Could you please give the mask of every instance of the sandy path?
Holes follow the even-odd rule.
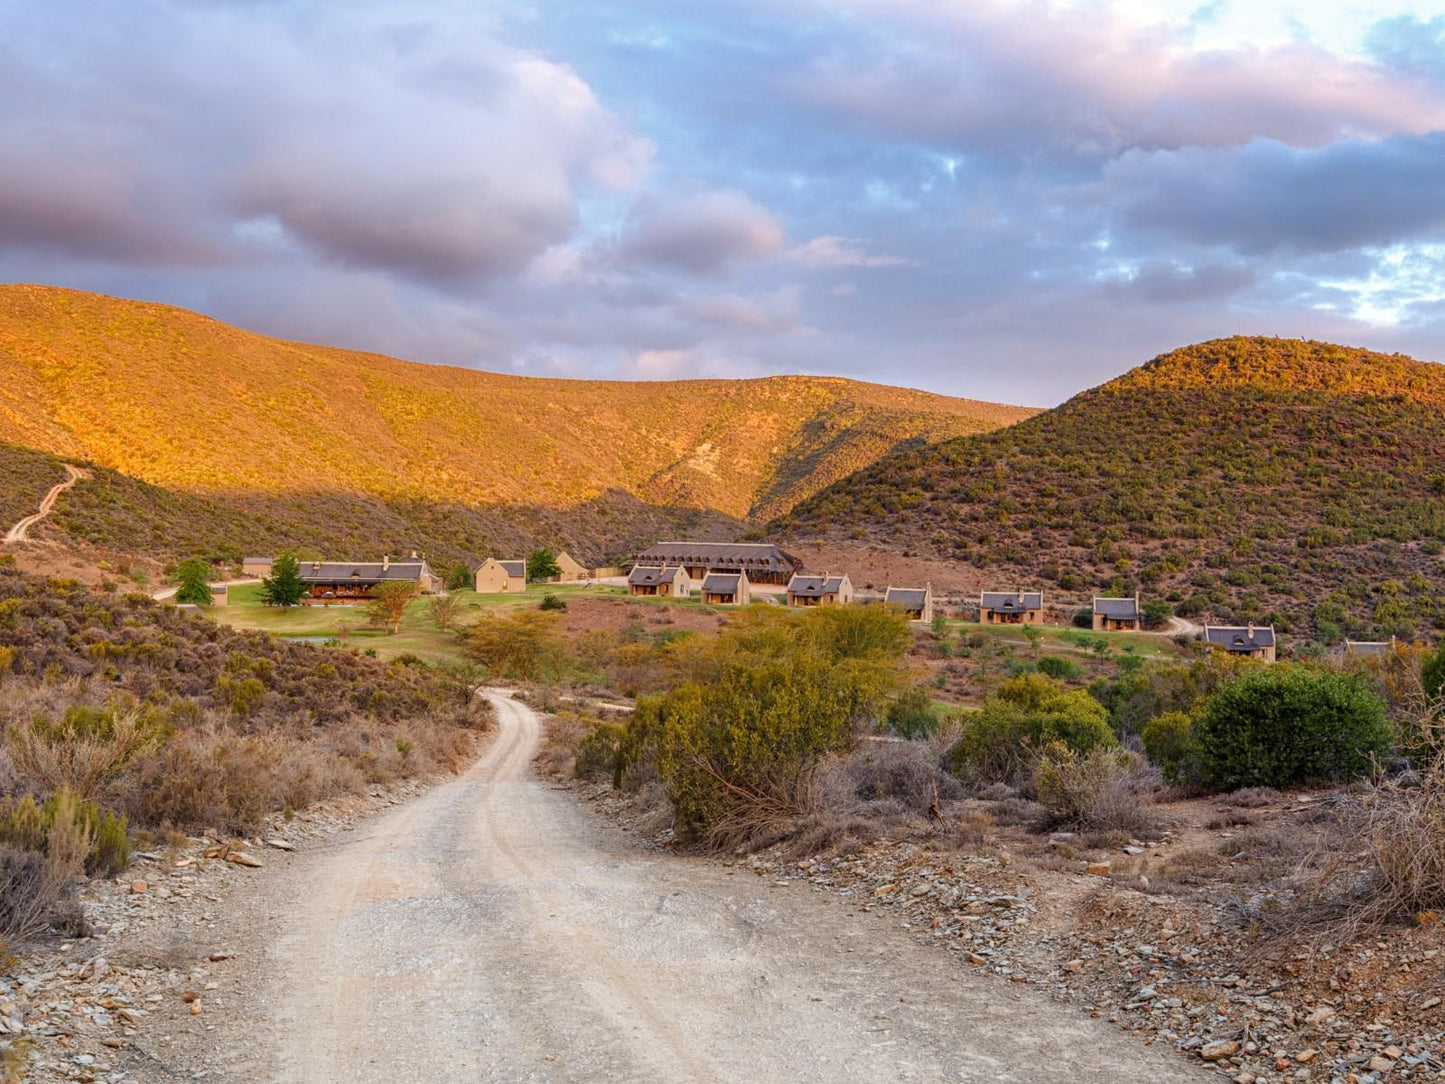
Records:
[[[918,946],[876,918],[826,905],[803,886],[781,888],[710,862],[640,852],[610,828],[595,823],[570,796],[528,776],[541,725],[527,706],[494,694],[501,727],[485,755],[465,776],[361,826],[356,840],[298,857],[287,869],[273,872],[250,903],[249,932],[268,946],[243,972],[232,974],[203,1045],[206,1079],[323,1084],[338,1082],[788,1081],[1173,1082],[1211,1077],[1168,1051],[1138,1046],[1096,1021],[999,980],[961,970],[952,955]]]
[[[6,544],[28,541],[30,528],[38,524],[49,515],[61,493],[70,488],[83,478],[91,477],[87,471],[69,464],[64,464],[67,475],[66,479],[52,487],[43,499],[36,513],[21,519],[8,530],[3,539]]]

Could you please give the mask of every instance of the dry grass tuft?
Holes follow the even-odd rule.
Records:
[[[1368,842],[1371,862],[1367,900],[1361,912],[1364,921],[1376,921],[1445,908],[1445,760],[1437,756],[1432,764],[1421,773],[1416,784],[1401,779],[1383,784],[1367,804],[1365,835]]]

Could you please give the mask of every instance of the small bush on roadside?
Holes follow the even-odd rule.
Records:
[[[575,773],[578,778],[611,777],[616,769],[624,728],[621,724],[604,722],[598,724],[579,741],[575,755]]]
[[[940,803],[963,797],[963,789],[958,780],[941,769],[936,756],[926,743],[876,743],[863,746],[841,761],[840,769],[847,778],[852,797],[863,804],[885,801],[895,802],[914,815],[926,815]]]
[[[1195,724],[1203,781],[1220,791],[1249,786],[1285,786],[1304,782],[1341,781],[1362,778],[1391,749],[1393,737],[1381,700],[1360,678],[1285,664],[1260,668],[1217,690],[1207,703]]]
[[[53,901],[45,898],[45,856],[32,850],[0,844],[0,935],[9,940],[17,940],[33,935],[43,927]]]
[[[24,850],[45,854],[57,822],[69,817],[92,843],[83,863],[86,872],[92,875],[110,876],[126,868],[131,863],[126,818],[93,802],[78,800],[66,790],[39,805],[30,794],[11,802],[0,798],[0,843]]]
[[[92,851],[93,839],[74,796],[63,792],[49,806],[43,848],[21,847],[7,840],[0,840],[0,939],[17,940],[33,936],[58,916],[58,910],[83,874]]]
[[[814,775],[824,756],[851,748],[856,728],[878,726],[899,676],[898,662],[911,641],[906,620],[880,607],[827,607],[796,615],[758,611],[740,614],[713,640],[690,647],[680,664],[690,676],[664,695],[640,698],[621,741],[613,777],[621,783],[630,775],[655,769],[674,808],[676,833],[683,840],[705,839],[714,847],[749,845],[782,831],[809,805]]]

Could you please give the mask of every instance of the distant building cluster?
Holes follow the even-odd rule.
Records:
[[[851,605],[860,599],[847,572],[807,572],[797,557],[770,543],[673,541],[658,543],[635,555],[627,569],[589,569],[563,551],[554,557],[558,573],[545,582],[624,581],[629,596],[699,601],[712,606],[742,607],[760,598],[792,608]],[[302,602],[321,605],[369,600],[379,584],[390,581],[416,582],[421,593],[431,594],[444,588],[425,560],[414,552],[409,557],[371,562],[312,561],[300,564],[300,575],[308,590]],[[977,622],[997,626],[1038,626],[1046,621],[1044,592],[1015,588],[980,591],[977,604]],[[1205,625],[1199,638],[1210,647],[1232,655],[1274,662],[1278,651],[1274,626],[1249,624],[1238,626]],[[1090,610],[1080,615],[1095,632],[1136,632],[1144,629],[1144,611],[1138,593],[1131,597],[1094,596]],[[472,571],[473,586],[479,594],[519,594],[527,590],[529,579],[525,558],[488,558]],[[881,600],[915,622],[928,623],[936,616],[932,584],[917,586],[886,585]],[[1387,654],[1394,642],[1345,641],[1344,652],[1362,656]],[[242,573],[256,578],[271,575],[272,559],[249,556],[242,561]]]

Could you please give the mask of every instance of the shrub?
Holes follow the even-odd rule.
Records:
[[[1081,667],[1074,661],[1061,656],[1045,655],[1038,659],[1037,666],[1040,672],[1050,677],[1061,680],[1071,680],[1080,678],[1083,672]]]
[[[103,786],[117,776],[140,752],[165,741],[168,731],[153,712],[119,705],[101,709],[71,704],[57,723],[39,714],[28,724],[16,724],[7,731],[6,750],[17,774],[40,794],[68,791],[86,800],[96,795]]]
[[[1034,760],[1044,746],[1054,742],[1073,752],[1085,753],[1097,747],[1109,748],[1117,744],[1104,707],[1082,690],[1065,691],[1059,683],[1042,675],[1026,674],[1003,682],[996,693],[986,700],[981,710],[961,719],[960,738],[949,754],[954,773],[980,784],[996,782],[1018,783],[1031,778]]]
[[[1046,810],[1051,823],[1101,831],[1125,831],[1134,834],[1151,829],[1155,820],[1146,807],[1147,783],[1142,780],[1138,756],[1121,748],[1097,746],[1085,752],[1076,752],[1056,742],[1042,748],[1034,768],[1033,785],[1037,800]]]
[[[624,728],[621,724],[604,722],[598,724],[582,737],[575,750],[575,773],[578,778],[589,778],[613,775],[616,770]]]
[[[761,610],[739,614],[722,634],[705,644],[680,641],[676,666],[691,676],[665,695],[640,699],[621,740],[614,775],[619,782],[643,779],[655,769],[674,807],[675,829],[682,839],[705,838],[715,846],[755,840],[795,816],[807,805],[814,772],[822,756],[850,748],[855,727],[876,723],[887,707],[902,653],[911,642],[906,621],[879,607],[826,607],[795,615]]]
[[[1425,659],[1421,666],[1421,682],[1425,696],[1430,702],[1438,701],[1445,697],[1445,642],[1442,642],[1429,657]]]
[[[1392,736],[1381,700],[1360,678],[1288,665],[1261,667],[1215,692],[1195,725],[1204,783],[1228,791],[1249,786],[1285,786],[1301,782],[1350,780],[1363,776],[1391,748]]]
[[[539,604],[539,609],[543,611],[566,611],[568,604],[564,599],[557,595],[549,592],[544,594]]]
[[[560,668],[563,660],[561,642],[557,633],[555,615],[523,610],[509,616],[487,616],[470,626],[464,644],[464,649],[470,659],[485,665],[490,677],[536,680],[555,674]]]
[[[193,557],[179,563],[176,575],[179,586],[175,596],[176,602],[200,605],[210,605],[213,600],[213,594],[208,582],[211,574],[211,567],[203,558]]]
[[[1445,760],[1437,756],[1421,774],[1417,786],[1408,786],[1396,781],[1384,786],[1368,806],[1366,834],[1371,868],[1363,917],[1385,919],[1413,913],[1445,908]]]
[[[42,929],[54,900],[46,898],[45,858],[41,853],[0,843],[0,935],[9,940],[25,938]]]
[[[28,937],[38,932],[54,917],[58,904],[68,896],[73,886],[83,873],[92,848],[92,838],[73,796],[66,793],[56,796],[49,809],[43,849],[17,846],[9,841],[0,840],[0,939],[13,940]]]
[[[239,718],[245,718],[251,715],[264,699],[267,691],[265,684],[255,676],[237,677],[222,676],[217,682],[216,689],[229,706],[231,711]]]
[[[1161,599],[1152,599],[1142,604],[1141,613],[1145,627],[1152,629],[1161,627],[1173,614],[1173,608],[1169,602]]]
[[[1140,735],[1147,755],[1157,765],[1168,782],[1178,784],[1199,782],[1201,774],[1199,750],[1194,730],[1194,719],[1185,712],[1173,711],[1156,716],[1145,725]]]
[[[824,754],[848,747],[854,720],[846,698],[833,684],[836,669],[815,661],[798,660],[752,666],[734,664],[709,686],[689,682],[668,695],[663,702],[656,751],[657,768],[675,808],[677,834],[684,839],[700,839],[731,811],[740,812],[743,806],[787,816],[798,811],[807,774]]]
[[[828,769],[838,772],[846,783],[848,801],[839,812],[860,812],[867,807],[858,807],[856,803],[895,803],[908,813],[925,816],[940,802],[962,798],[963,790],[958,781],[940,769],[937,754],[927,743],[869,743]]]
[[[940,723],[939,710],[923,687],[915,687],[902,693],[889,704],[885,716],[885,724],[888,729],[907,739],[930,736],[936,732]]]
[[[127,833],[127,818],[90,801],[79,801],[67,790],[39,805],[30,794],[14,801],[0,800],[0,844],[43,854],[48,851],[50,838],[58,821],[68,818],[91,842],[84,860],[84,871],[92,875],[111,876],[130,865],[130,851]]]
[[[1092,629],[1093,625],[1093,613],[1091,609],[1079,609],[1072,614],[1071,622],[1074,627],[1082,629]]]

